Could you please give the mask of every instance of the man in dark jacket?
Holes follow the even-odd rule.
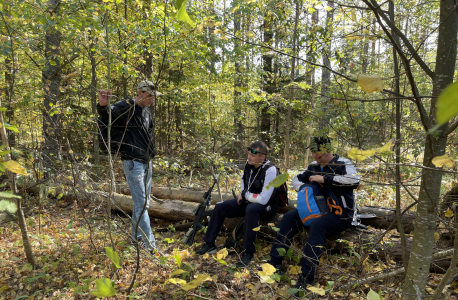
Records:
[[[137,87],[137,95],[135,99],[129,98],[117,102],[111,106],[111,119],[114,126],[123,133],[122,145],[120,149],[122,164],[132,197],[133,202],[132,223],[131,229],[132,239],[132,243],[137,243],[149,250],[156,248],[156,242],[151,229],[148,213],[151,189],[152,166],[150,161],[154,156],[154,147],[152,137],[153,121],[149,107],[155,100],[155,96],[163,95],[156,91],[154,83],[150,81],[141,81]],[[108,121],[109,115],[108,107],[107,105],[112,93],[106,89],[99,91],[99,102],[96,108],[99,114]]]
[[[351,224],[354,206],[354,200],[353,191],[359,184],[359,177],[353,164],[350,160],[331,154],[331,142],[327,136],[319,136],[313,138],[309,147],[315,160],[304,171],[292,179],[292,185],[295,190],[299,191],[304,183],[311,182],[317,182],[321,184],[325,184],[329,187],[339,200],[339,204],[343,211],[341,215],[333,213],[327,214],[313,220],[310,226],[308,241],[304,249],[304,254],[300,261],[302,270],[302,273],[297,282],[296,287],[305,291],[306,285],[312,285],[315,281],[315,270],[324,249],[326,238],[332,236],[349,228]],[[274,266],[277,270],[281,270],[283,258],[276,249],[282,248],[287,251],[291,243],[292,238],[305,226],[302,223],[297,209],[294,209],[284,215],[279,226],[280,228],[270,252],[271,259],[269,263]]]
[[[210,221],[204,239],[205,243],[203,247],[195,253],[202,255],[206,253],[212,254],[216,253],[217,249],[215,244],[216,238],[223,224],[225,218],[245,217],[244,232],[244,251],[239,262],[235,265],[238,267],[246,267],[253,258],[255,251],[255,242],[257,234],[253,229],[259,226],[259,222],[261,218],[268,218],[274,215],[277,211],[280,204],[277,189],[270,187],[267,190],[266,186],[277,176],[277,168],[266,159],[269,149],[267,145],[261,141],[256,141],[248,149],[248,157],[241,180],[241,187],[242,193],[235,199],[217,203],[211,216]]]

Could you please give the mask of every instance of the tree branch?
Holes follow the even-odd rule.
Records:
[[[400,37],[409,51],[412,56],[419,65],[432,80],[434,77],[434,73],[420,57],[410,42],[407,38],[385,14],[377,3],[376,0],[370,0],[372,4],[374,7],[370,8],[374,10],[374,14],[376,9],[379,15],[383,20],[390,28],[396,34]]]
[[[421,122],[426,133],[429,129],[428,127],[429,119],[424,107],[420,98],[418,98],[419,94],[413,75],[410,65],[409,61],[400,47],[396,42],[391,34],[383,23],[380,18],[379,12],[379,8],[373,6],[369,1],[374,2],[376,0],[362,0],[368,7],[372,9],[377,20],[377,21],[385,33],[389,38],[393,46],[396,50],[403,62],[404,67],[411,86],[413,96],[414,96],[415,100],[420,116]]]

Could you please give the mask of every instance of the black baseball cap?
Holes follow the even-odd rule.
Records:
[[[320,135],[322,136],[317,136],[313,137],[310,141],[310,144],[305,148],[310,150],[315,153],[323,149],[323,146],[329,153],[331,150],[331,142],[329,138],[325,135]]]

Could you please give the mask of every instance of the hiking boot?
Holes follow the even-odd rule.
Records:
[[[300,290],[304,291],[304,296],[307,290],[306,289],[306,288],[308,285],[312,285],[316,282],[315,281],[313,277],[304,276],[303,274],[301,274],[294,288],[298,289],[302,289]],[[300,291],[297,291],[294,295],[294,297],[303,297],[301,296],[300,295]]]
[[[203,255],[207,253],[209,254],[213,254],[217,252],[217,250],[216,246],[212,245],[210,245],[206,243],[200,250],[196,251],[196,254],[201,255]]]
[[[236,265],[237,268],[246,268],[253,258],[254,256],[253,254],[249,254],[245,252],[242,255],[240,260]]]

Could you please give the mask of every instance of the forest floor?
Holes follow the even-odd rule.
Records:
[[[306,235],[305,231],[296,238],[294,244],[295,254],[284,261],[286,276],[270,278],[257,269],[267,262],[271,244],[268,238],[259,238],[255,258],[249,269],[237,269],[238,254],[228,254],[223,250],[214,255],[199,256],[195,253],[203,244],[202,232],[197,235],[193,246],[189,247],[181,242],[185,232],[175,231],[171,221],[151,218],[151,222],[161,253],[151,254],[142,249],[137,261],[137,248],[129,244],[130,220],[120,216],[114,211],[111,215],[111,232],[113,243],[120,258],[120,266],[118,270],[105,253],[105,247],[111,246],[104,209],[88,202],[81,206],[71,200],[47,198],[41,209],[34,207],[27,215],[28,232],[37,266],[35,270],[27,261],[23,250],[21,232],[15,222],[0,223],[0,299],[95,299],[94,292],[104,288],[95,284],[98,278],[110,278],[118,299],[128,298],[126,291],[133,282],[133,288],[130,294],[131,298],[154,299],[289,299],[294,291],[291,290],[300,274],[299,257]],[[360,262],[358,254],[333,254],[325,253],[322,258],[315,286],[309,288],[305,299],[400,299],[398,292],[403,278],[396,277],[370,284],[343,288],[350,278],[364,278],[399,267],[394,262],[368,261]],[[381,205],[377,197],[392,197],[392,188],[377,191],[365,190],[366,200]],[[444,294],[447,300],[458,299],[456,281],[447,286]],[[443,275],[431,274],[429,284],[437,285]],[[226,237],[223,233],[217,240],[217,246],[221,249]],[[431,294],[435,288],[427,287]]]

